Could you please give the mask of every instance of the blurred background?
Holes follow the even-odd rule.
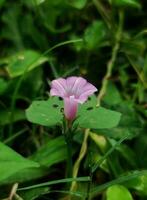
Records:
[[[65,77],[74,75],[84,77],[101,91],[103,78],[107,76],[107,85],[104,96],[100,97],[101,103],[104,107],[119,111],[123,114],[120,126],[110,131],[103,130],[100,134],[112,138],[114,141],[121,138],[125,133],[129,133],[130,136],[127,142],[118,149],[110,160],[109,167],[102,167],[94,178],[96,183],[103,183],[129,170],[146,169],[147,165],[147,136],[146,134],[147,126],[146,122],[147,118],[147,0],[36,0],[0,0],[0,68],[0,139],[3,144],[8,145],[14,150],[25,157],[31,157],[36,155],[35,160],[50,168],[53,173],[52,179],[59,179],[64,177],[60,170],[64,167],[63,162],[65,159],[65,150],[61,151],[60,147],[61,141],[56,141],[62,132],[56,127],[52,128],[46,128],[29,123],[26,118],[25,111],[34,100],[44,100],[49,98],[50,81],[59,77]],[[135,200],[140,199],[146,200],[147,180],[140,184],[144,184],[137,194],[133,193]],[[46,145],[52,141],[57,155],[53,155],[53,163],[49,160],[44,161],[44,152],[46,152],[46,156],[52,154]],[[14,177],[9,179],[4,177],[1,186],[6,183],[11,185],[14,180],[26,181],[24,177]],[[82,164],[84,171],[81,170],[81,175],[88,175],[88,152]],[[82,141],[82,133],[75,141],[75,150],[78,155]],[[101,151],[97,152],[95,149],[96,144],[92,141],[89,147],[95,156],[101,156]],[[2,189],[2,197],[7,197],[9,193]],[[41,172],[37,172],[42,177],[48,178]],[[49,196],[42,195],[41,199],[49,198]],[[23,198],[30,200],[30,196]],[[6,186],[6,191],[10,188]],[[42,154],[40,154],[40,147]]]

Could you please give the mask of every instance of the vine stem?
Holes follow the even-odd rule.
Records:
[[[97,106],[99,106],[102,99],[106,92],[109,77],[112,75],[112,70],[114,66],[118,51],[120,46],[120,42],[122,33],[124,17],[124,14],[122,10],[120,10],[119,13],[119,21],[118,28],[116,33],[114,46],[112,50],[112,54],[111,58],[108,63],[107,68],[106,74],[105,75],[102,81],[102,86],[100,90],[99,94],[97,97]],[[77,177],[80,166],[80,164],[85,155],[87,151],[87,143],[89,135],[90,129],[86,129],[85,132],[84,137],[79,155],[74,165],[73,170],[73,177],[75,178]],[[89,200],[90,198],[90,193],[92,182],[93,177],[93,173],[90,167],[90,181],[88,185],[87,192],[87,196],[85,200]],[[70,190],[72,193],[75,189],[76,191],[76,182],[73,181],[71,186]],[[67,198],[70,199],[70,198],[71,197]],[[69,156],[69,151],[68,154]]]
[[[115,43],[113,48],[112,49],[112,55],[110,60],[108,61],[106,74],[105,75],[102,81],[102,86],[100,90],[99,94],[97,98],[97,106],[99,106],[102,99],[106,92],[108,83],[109,81],[110,76],[111,78],[113,68],[115,63],[118,52],[120,45],[121,38],[122,34],[124,18],[124,14],[123,10],[120,10],[119,13],[119,22],[118,27],[115,38]]]
[[[76,178],[77,177],[80,165],[80,164],[86,153],[87,149],[87,140],[89,135],[89,131],[91,130],[87,129],[86,130],[84,136],[83,142],[80,150],[79,156],[76,161],[73,168],[73,178]],[[77,185],[76,181],[73,181],[71,185],[70,191],[73,192],[71,191],[75,191]]]
[[[93,3],[98,11],[102,17],[108,28],[111,29],[112,28],[111,19],[110,15],[108,14],[108,10],[106,10],[100,0],[93,0]]]
[[[97,105],[95,106],[100,106],[101,101],[104,96],[106,93],[107,88],[109,80],[110,76],[111,78],[113,68],[116,60],[120,45],[120,43],[122,35],[123,26],[124,18],[124,14],[123,10],[119,10],[119,19],[118,28],[116,32],[114,45],[112,49],[112,54],[110,60],[108,61],[106,74],[105,75],[102,81],[102,85],[99,93],[97,97]],[[90,181],[88,185],[87,192],[87,196],[85,200],[90,200],[90,193],[93,177],[93,173],[91,168],[90,171]]]

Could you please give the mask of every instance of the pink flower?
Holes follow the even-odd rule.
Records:
[[[91,95],[98,90],[97,89],[97,88],[88,82],[84,78],[80,77],[73,76],[71,77],[66,78],[68,79],[60,78],[56,79],[51,82],[51,88],[50,95],[53,96],[58,96],[63,98],[64,102],[64,113],[66,118],[71,121],[74,119],[75,119],[79,103],[82,104],[89,98],[87,97]]]

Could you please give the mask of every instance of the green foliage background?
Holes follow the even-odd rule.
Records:
[[[90,198],[112,200],[123,198],[120,200],[147,200],[147,177],[146,173],[147,163],[146,153],[147,149],[147,55],[147,0],[23,0],[0,0],[0,22],[1,26],[0,35],[0,138],[0,199],[8,198],[11,190],[15,183],[19,183],[19,189],[14,198],[19,200],[48,199],[68,199],[70,194],[72,199],[86,199],[88,181],[85,177],[89,176],[89,166],[100,160],[100,164],[94,173]],[[59,126],[47,127],[33,124],[27,121],[25,111],[34,100],[45,100],[49,99],[50,81],[54,78],[72,76],[72,75],[83,76],[98,88],[98,101],[102,106],[123,113],[118,127],[109,129],[91,130],[88,140],[88,148],[80,165],[78,176],[83,177],[74,192],[69,191],[66,181],[73,181],[67,179],[59,184],[52,185],[49,181],[62,179],[66,178],[65,162],[66,158],[66,146]],[[84,135],[84,129],[77,131],[74,137],[73,162],[78,158]],[[21,190],[21,187],[36,186],[32,188]],[[127,135],[125,143],[120,142]],[[44,186],[36,185],[47,182]]]

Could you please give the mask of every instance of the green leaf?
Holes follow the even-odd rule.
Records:
[[[79,107],[78,116],[75,122],[76,123],[81,127],[84,128],[101,129],[113,128],[113,127],[117,126],[120,120],[121,114],[118,112],[113,111],[102,107],[96,107],[96,100],[93,96],[92,99],[86,103],[82,105]]]
[[[91,195],[94,196],[100,192],[104,190],[113,185],[120,184],[124,184],[128,182],[129,181],[134,179],[134,181],[137,177],[142,176],[147,174],[147,171],[146,170],[136,171],[138,170],[134,171],[133,171],[126,175],[125,173],[125,175],[121,175],[121,176],[111,181],[107,182],[103,184],[92,188],[91,191]]]
[[[147,82],[147,54],[144,59],[144,63],[143,70],[144,74],[144,78]]]
[[[96,134],[96,133],[90,131],[90,134],[89,135],[93,141],[94,141],[101,151],[101,152],[105,153],[108,148],[108,142],[104,136]]]
[[[111,3],[116,6],[123,7],[121,6],[125,6],[127,8],[128,7],[137,8],[141,8],[140,2],[137,0],[109,0],[110,2]]]
[[[145,50],[146,46],[144,42],[145,41],[139,38],[133,38],[133,40],[131,36],[127,38],[125,38],[123,39],[122,44],[121,51],[130,56],[134,56],[133,57],[138,59],[139,60]]]
[[[50,140],[37,151],[31,158],[33,160],[39,163],[44,166],[46,166],[48,167],[52,165],[60,162],[66,159],[67,157],[67,151],[65,141],[63,137],[64,136],[61,136],[54,139]]]
[[[114,185],[112,186],[111,186],[107,189],[106,194],[106,200],[119,200],[117,199],[122,200],[133,200],[132,196],[128,189],[125,187],[121,185]]]
[[[20,52],[12,56],[7,60],[8,64],[6,68],[10,76],[10,77],[14,78],[23,74],[39,66],[46,61],[47,61],[47,58],[43,56],[37,52],[30,50],[25,50],[27,51]]]
[[[138,177],[132,180],[128,181],[125,185],[130,188],[133,189],[137,190],[137,193],[138,191],[140,195],[147,196],[147,175],[143,175],[143,176]]]
[[[27,191],[23,191],[18,193],[23,199],[28,200],[34,200],[44,194],[48,193],[49,192],[49,188],[48,187],[44,187],[42,188],[36,188],[28,191],[27,189]]]
[[[136,155],[132,149],[128,146],[124,144],[119,146],[118,145],[117,149],[126,160],[132,167],[137,167],[136,159]]]
[[[138,165],[142,168],[147,168],[147,158],[146,154],[147,150],[147,137],[146,130],[146,126],[145,126],[142,131],[138,138],[137,139],[134,144],[134,149],[133,149],[136,156],[136,158]]]
[[[108,85],[106,94],[103,99],[104,102],[109,105],[118,104],[122,103],[122,99],[120,94],[116,86],[115,86],[110,80]]]
[[[84,8],[85,4],[86,6],[87,0],[68,0],[68,3],[72,6],[78,9],[80,9]]]
[[[4,92],[7,87],[8,84],[4,79],[0,78],[0,95]]]
[[[92,50],[98,48],[103,45],[106,35],[106,28],[103,22],[101,21],[95,21],[85,30],[84,37],[86,47],[88,50]]]
[[[19,154],[17,153],[13,150],[7,146],[0,142],[0,175],[1,173],[0,180],[0,185],[2,185],[4,181],[13,175],[17,173],[23,173],[23,170],[31,168],[38,168],[41,166],[38,163],[24,158]]]
[[[26,111],[26,115],[28,120],[33,123],[45,126],[51,126],[55,125],[63,123],[62,122],[63,116],[62,112],[63,108],[63,102],[58,99],[59,98],[53,97],[46,101],[34,101],[31,105]]]
[[[29,2],[27,3],[30,4],[30,1],[32,1],[33,6],[36,6],[35,3],[40,6],[43,13],[40,16],[40,22],[44,21],[44,25],[45,29],[50,31],[55,34],[56,33],[66,32],[67,31],[71,29],[71,24],[67,21],[59,27],[57,24],[58,20],[61,15],[64,15],[64,12],[67,13],[69,12],[67,8],[69,7],[67,0],[58,0],[54,1],[50,0],[35,0],[36,1],[34,4],[34,0],[29,0],[25,0]],[[46,45],[48,45],[48,41],[47,37],[44,37],[47,42]],[[39,28],[38,31],[39,33]]]
[[[2,7],[6,0],[0,0],[0,7]]]
[[[103,155],[105,156],[103,156],[92,166],[91,171],[94,172],[104,161],[105,160],[109,157],[107,156],[110,156],[113,151],[119,146],[120,146],[121,143],[125,141],[123,140],[126,140],[128,136],[126,135],[124,135],[119,141],[115,142],[115,144]]]
[[[95,100],[93,98],[93,100],[84,104],[79,107],[78,117],[76,121],[76,122],[80,127],[85,128],[92,128],[96,129],[109,128],[115,127],[118,123],[120,119],[121,114],[117,112],[113,111],[100,107],[98,107],[97,109]],[[63,102],[58,99],[59,98],[54,97],[46,101],[34,101],[30,107],[26,110],[26,114],[27,118],[30,122],[46,126],[51,126],[59,124],[61,124],[63,117],[62,111],[63,107]]]
[[[73,43],[72,47],[75,51],[79,52],[84,49],[85,45],[84,40],[82,40],[82,42],[77,43]],[[71,40],[79,39],[79,36],[74,34],[71,34],[70,39],[71,37]]]
[[[47,0],[36,0],[36,4],[38,5],[43,3]]]
[[[110,130],[105,129],[101,130],[101,134],[103,134],[109,137],[111,137],[117,139],[118,139],[123,137],[123,135],[129,135],[131,136],[127,139],[131,139],[137,136],[142,130],[142,125],[141,121],[138,116],[134,108],[134,105],[129,101],[124,101],[120,104],[117,104],[114,108],[118,110],[118,111],[122,113],[122,117],[121,118],[118,126],[113,128]]]
[[[6,125],[10,123],[10,114],[11,114],[9,110],[0,109],[0,125]],[[24,111],[19,109],[15,109],[14,112],[13,122],[15,122],[26,119],[25,114],[25,112]]]
[[[48,170],[50,169],[41,166],[39,167],[35,167],[35,168],[33,167],[25,168],[22,170],[18,171],[10,176],[4,180],[3,180],[2,184],[4,185],[9,184],[13,184],[14,182],[18,182],[20,183],[28,181],[31,181],[45,176],[51,173],[52,172]]]

